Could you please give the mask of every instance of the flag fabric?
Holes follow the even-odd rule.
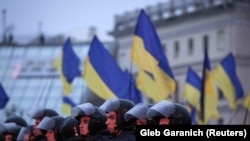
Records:
[[[9,98],[4,89],[1,83],[0,84],[0,109],[6,108],[5,107],[9,100]]]
[[[85,79],[88,86],[93,92],[101,98],[105,100],[115,97],[127,99],[134,101],[134,99],[131,99],[131,89],[131,84],[129,80],[130,75],[126,75],[126,72],[123,72],[115,60],[104,46],[99,40],[96,35],[94,36],[84,65],[83,79]]]
[[[232,53],[229,53],[216,68],[213,72],[213,76],[218,86],[229,103],[230,107],[235,110],[237,105],[236,106],[237,99],[242,98],[244,94],[244,93],[243,89],[236,72],[236,68],[235,59]]]
[[[200,124],[207,124],[210,118],[212,118],[218,120],[220,116],[217,108],[218,106],[218,98],[215,89],[212,76],[210,65],[207,48],[205,48],[203,67],[202,85],[201,89],[200,104]]]
[[[72,47],[70,38],[68,38],[63,47],[62,64],[62,70],[63,74],[65,77],[68,83],[72,83],[72,82],[76,77],[81,76],[81,71],[79,67],[80,65],[80,60],[75,53]]]
[[[138,88],[136,87],[136,83],[134,78],[132,74],[126,69],[124,72],[125,77],[126,75],[127,82],[129,82],[130,86],[130,91],[129,95],[130,93],[129,99],[131,100],[136,104],[141,103],[142,101],[142,94]]]
[[[193,125],[198,124],[197,117],[196,118],[197,112],[196,108],[191,105],[190,104],[191,111],[190,112],[192,124],[195,124]]]
[[[70,38],[68,38],[64,44],[62,51],[58,56],[54,62],[54,65],[58,72],[60,76],[60,78],[63,84],[63,91],[62,102],[63,100],[62,107],[62,112],[67,115],[69,115],[71,111],[70,111],[72,107],[73,102],[69,100],[68,95],[73,92],[73,88],[72,83],[75,77],[81,76],[81,72],[79,68],[80,62],[80,60],[74,52],[72,46]]]
[[[148,73],[143,71],[139,71],[136,82],[136,84],[139,90],[141,90],[143,93],[144,94],[153,100],[153,101],[158,102],[162,100],[162,98],[160,94],[156,84],[154,80],[152,78]]]
[[[248,93],[248,94],[244,99],[243,103],[244,107],[246,107],[249,112],[250,112],[250,93]]]
[[[162,45],[155,29],[152,23],[149,18],[143,10],[141,10],[138,19],[133,39],[133,42],[131,56],[132,61],[137,65],[140,78],[142,78],[150,81],[151,82],[136,80],[140,82],[140,86],[137,84],[141,91],[148,96],[157,102],[164,99],[168,99],[170,95],[174,93],[176,87],[176,83],[174,79],[174,76],[171,70],[166,56],[165,55]],[[140,89],[142,88],[146,88],[149,83],[153,83],[157,90],[152,90],[156,93],[146,93],[151,90]],[[158,97],[160,98],[153,98]]]
[[[57,70],[58,72],[63,85],[63,95],[67,95],[71,93],[73,89],[72,86],[66,79],[62,72],[62,66],[61,68],[62,64],[62,53],[60,53],[54,62],[54,66]]]
[[[183,93],[184,99],[186,99],[188,103],[198,111],[200,111],[200,100],[201,84],[201,79],[195,71],[190,67],[189,66],[186,78],[186,82],[184,88],[184,95]]]
[[[77,105],[69,96],[63,96],[63,102],[62,109],[62,113],[66,115],[70,115],[71,113],[72,106],[73,107]]]

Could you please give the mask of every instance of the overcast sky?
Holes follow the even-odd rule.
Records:
[[[6,9],[6,26],[12,26],[14,35],[37,35],[39,32],[39,25],[40,25],[42,32],[48,35],[63,34],[65,35],[70,34],[84,34],[83,31],[87,31],[88,27],[95,26],[99,34],[102,34],[112,30],[114,25],[114,16],[122,14],[126,12],[133,11],[138,8],[139,9],[147,7],[149,5],[155,5],[161,2],[165,2],[168,0],[0,0],[1,20],[0,26],[1,37],[3,32],[3,9]]]

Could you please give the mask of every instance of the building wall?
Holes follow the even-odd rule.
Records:
[[[204,55],[203,50],[204,45],[203,38],[206,35],[209,39],[209,54],[211,69],[214,69],[229,52],[233,52],[236,58],[237,73],[245,91],[245,95],[250,92],[249,85],[249,77],[248,72],[250,72],[250,47],[249,49],[250,41],[249,39],[250,21],[249,15],[250,5],[249,1],[245,3],[237,2],[234,1],[233,6],[225,7],[219,10],[213,9],[212,10],[206,9],[190,16],[175,17],[177,18],[173,21],[156,21],[151,19],[155,26],[163,46],[170,65],[178,84],[177,93],[172,97],[174,101],[184,103],[183,94],[183,88],[185,83],[186,75],[188,67],[192,67],[201,76]],[[123,30],[119,36],[119,31],[114,30],[113,34],[116,38],[119,49],[118,50],[117,61],[123,69],[128,69],[136,75],[137,69],[136,65],[132,65],[130,56],[133,39],[133,32],[128,32],[128,34],[123,34]],[[220,101],[219,108],[224,124],[243,124],[241,117],[245,116],[245,111],[241,109],[237,111],[237,114],[242,116],[233,116],[236,112],[228,108],[228,103],[222,98]],[[193,53],[189,55],[188,40],[193,38]],[[176,57],[175,42],[179,42],[179,53]],[[128,27],[128,31],[134,30],[134,28]],[[242,105],[240,100],[238,106]],[[212,124],[218,121],[211,121]],[[166,24],[158,24],[162,22]]]

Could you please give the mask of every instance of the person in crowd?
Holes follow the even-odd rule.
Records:
[[[111,137],[106,127],[105,122],[107,118],[107,117],[104,111],[90,103],[86,102],[88,103],[81,104],[74,107],[72,109],[71,115],[76,118],[79,122],[80,135],[87,141],[106,141],[110,140],[110,136]]]
[[[2,128],[4,128],[2,132],[4,136],[4,141],[16,141],[18,135],[21,128],[22,127],[18,125],[14,122],[7,122],[9,123],[4,123],[3,125],[4,127]]]
[[[147,118],[150,120],[154,119],[155,120],[156,120],[159,125],[192,125],[191,116],[187,109],[182,105],[178,103],[171,102],[166,100],[162,100],[151,107],[147,110]]]
[[[32,131],[33,125],[28,125],[27,127],[23,127],[21,128],[17,138],[17,141],[34,141],[34,135]]]
[[[147,117],[147,110],[153,105],[151,104],[139,103],[137,104],[129,110],[126,112],[124,116],[125,120],[129,121],[132,120],[135,124],[136,125],[149,125],[154,124],[154,121],[152,120],[148,120]]]
[[[111,140],[116,141],[135,141],[134,122],[132,121],[126,121],[124,117],[124,114],[134,106],[134,104],[131,100],[125,99],[121,99],[111,98],[104,102],[100,107],[102,109],[108,114],[108,117],[105,123],[109,132],[113,135]]]
[[[13,122],[22,127],[27,127],[28,124],[27,123],[21,116],[16,115],[12,115],[8,117],[7,118],[4,122],[4,123],[8,123]]]
[[[62,136],[62,141],[64,141],[68,139],[73,138],[77,136],[79,136],[79,124],[78,120],[71,116],[67,116],[67,118],[66,116],[60,127],[60,132]]]
[[[44,134],[41,130],[40,131],[37,127],[40,122],[41,122],[44,117],[48,117],[59,116],[58,112],[55,111],[55,110],[48,108],[35,107],[35,108],[28,112],[27,114],[32,118],[35,120],[33,128],[33,132],[35,139],[33,140],[37,141],[41,141],[46,140],[45,133]]]
[[[61,116],[54,116],[52,117],[44,117],[40,123],[38,124],[37,128],[44,132],[46,135],[47,141],[62,141],[62,136],[60,132],[60,127],[63,122],[65,118]]]

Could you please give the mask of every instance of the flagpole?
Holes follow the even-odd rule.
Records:
[[[232,121],[237,114],[240,110],[239,109],[241,108],[238,107],[237,109],[231,117],[228,123],[229,124],[231,124]]]
[[[131,78],[133,75],[133,65],[131,60],[130,62],[130,72],[132,73],[131,77],[129,74],[129,99],[133,100],[132,99],[132,95],[131,97],[132,93],[132,89],[131,84],[132,78]]]
[[[248,109],[246,108],[244,120],[243,124],[246,124],[248,118],[247,118],[249,114],[248,111]]]

